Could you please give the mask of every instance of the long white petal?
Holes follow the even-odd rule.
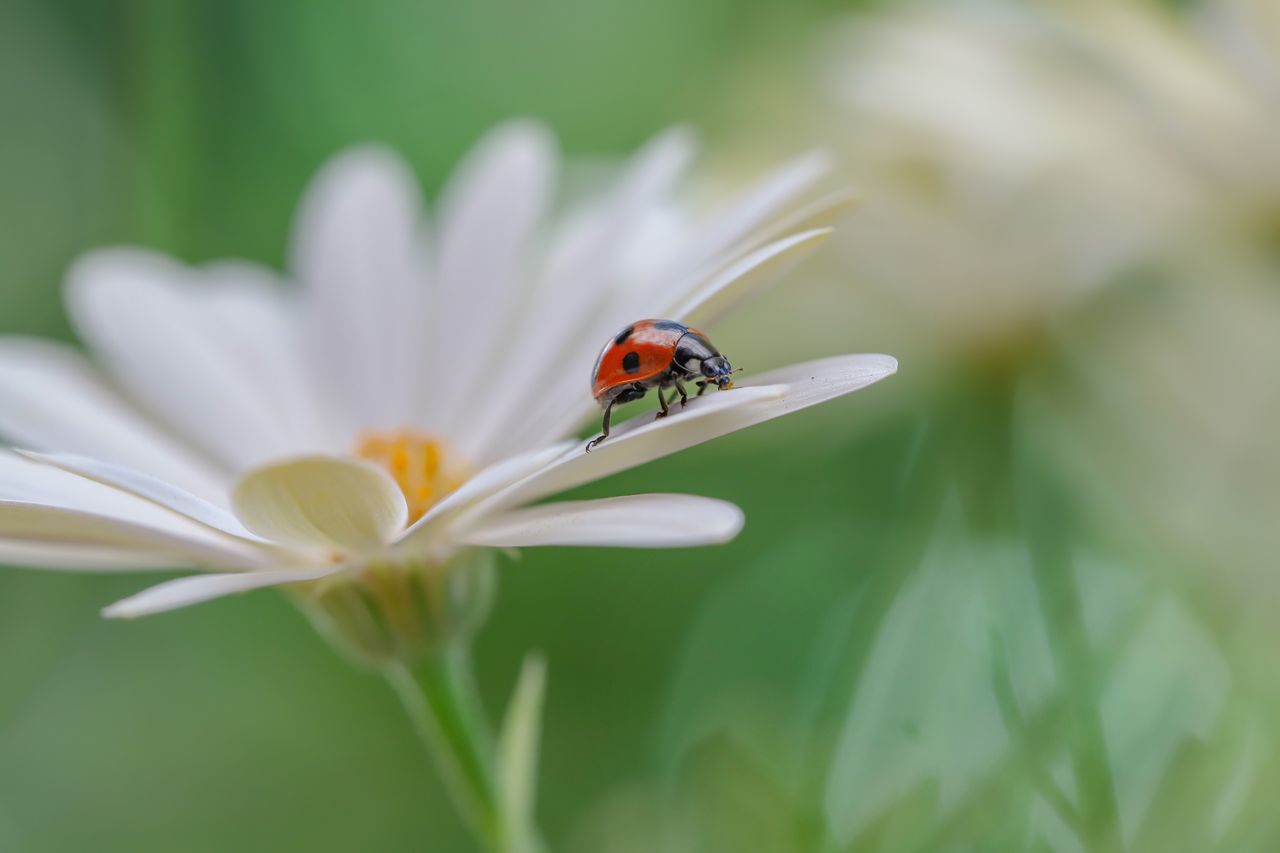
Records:
[[[172,539],[204,544],[216,550],[230,550],[243,557],[242,562],[256,564],[271,559],[280,560],[279,548],[226,534],[183,513],[117,487],[7,450],[0,452],[0,499],[27,504],[38,504],[129,523],[142,528],[162,532]]]
[[[466,399],[473,389],[488,390],[494,383],[481,380],[501,365],[505,349],[501,344],[524,311],[530,285],[528,254],[551,197],[557,161],[553,139],[542,126],[528,122],[512,122],[490,132],[471,152],[446,187],[441,201],[438,278],[434,295],[435,321],[430,341],[434,385],[431,403],[434,407],[434,426],[451,438],[462,434],[468,410]]]
[[[696,291],[683,302],[662,315],[694,325],[711,325],[741,302],[751,298],[780,279],[821,245],[832,233],[832,228],[820,228],[791,235],[754,251],[739,260]]]
[[[800,156],[783,165],[727,205],[724,211],[699,238],[692,246],[698,253],[681,260],[685,267],[700,266],[743,241],[754,231],[763,227],[773,218],[780,216],[831,169],[830,157],[823,152],[814,151]]]
[[[44,454],[18,450],[18,454],[37,463],[49,465],[140,498],[211,529],[236,538],[246,539],[259,544],[266,544],[265,540],[248,530],[230,511],[156,478],[131,469],[96,460],[69,454]]]
[[[176,443],[110,390],[97,372],[79,353],[65,345],[34,339],[0,337],[0,435],[17,444],[40,449],[61,450],[88,455],[147,471],[206,497],[226,492],[224,476]]]
[[[519,505],[625,470],[720,436],[859,390],[896,372],[898,362],[888,355],[844,355],[795,365],[755,377],[749,385],[691,400],[688,407],[663,420],[637,417],[617,428],[611,437],[588,454],[575,447],[544,468],[474,507],[468,515]]]
[[[148,570],[162,570],[179,568],[180,564],[170,558],[142,552],[119,549],[107,549],[99,546],[81,547],[61,545],[34,544],[22,542],[0,541],[0,564],[9,566],[74,571],[129,572]]]
[[[224,574],[197,575],[181,578],[154,586],[104,608],[102,615],[108,618],[135,618],[172,610],[230,595],[260,588],[319,579],[345,570],[345,566],[330,566],[322,569],[310,570],[279,570]]]
[[[356,549],[375,548],[392,540],[407,523],[408,509],[403,493],[387,474],[371,464],[352,458],[308,456],[271,463],[246,474],[233,489],[232,502],[235,513],[248,529],[271,540],[298,545],[335,546]]]
[[[455,536],[469,544],[499,547],[558,546],[611,546],[641,548],[674,548],[725,543],[736,536],[743,526],[743,513],[737,506],[724,501],[682,494],[648,494],[589,501],[560,502],[486,516]]]
[[[147,526],[133,521],[62,507],[20,501],[0,500],[0,540],[22,544],[132,551],[150,554],[157,558],[171,560],[171,565],[203,565],[227,568],[253,568],[261,565],[261,554],[256,551],[210,540],[185,537],[168,530]]]
[[[270,274],[246,264],[238,265],[239,278],[231,278],[225,265],[213,280],[164,256],[137,249],[97,250],[78,261],[68,275],[67,308],[80,334],[133,397],[164,422],[191,439],[233,471],[297,448],[298,443],[281,414],[279,389],[270,383],[273,367],[262,356],[277,353],[270,346],[291,334],[281,291]]]
[[[858,203],[859,195],[850,188],[841,188],[823,195],[787,213],[775,221],[769,222],[762,228],[745,238],[741,250],[746,251],[783,238],[788,235],[810,230],[831,228],[837,225]]]
[[[413,174],[394,154],[381,148],[365,147],[345,152],[329,162],[309,187],[301,205],[294,235],[291,266],[304,288],[305,347],[317,384],[325,394],[328,412],[348,444],[361,427],[397,427],[411,422],[423,378],[423,342],[428,321],[425,246],[421,229],[425,211]]]

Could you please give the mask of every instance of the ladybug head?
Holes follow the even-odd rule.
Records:
[[[735,372],[728,360],[720,354],[702,361],[700,365],[700,371],[707,380],[722,389],[732,388],[732,381],[731,374]]]

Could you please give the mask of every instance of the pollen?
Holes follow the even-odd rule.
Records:
[[[467,478],[465,467],[449,455],[443,442],[432,436],[409,429],[402,429],[397,431],[363,433],[357,442],[356,455],[381,467],[393,478],[405,496],[408,505],[410,523],[417,521],[433,506],[444,497],[459,487]]]

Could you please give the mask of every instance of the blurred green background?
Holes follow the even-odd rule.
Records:
[[[61,274],[80,252],[106,243],[144,243],[192,261],[236,255],[282,266],[293,208],[310,175],[342,146],[377,139],[403,153],[431,193],[486,128],[515,114],[547,120],[569,156],[622,155],[671,122],[691,122],[709,143],[708,164],[725,183],[786,155],[824,144],[863,193],[847,237],[716,334],[735,361],[763,367],[841,351],[885,351],[903,359],[893,381],[812,412],[714,442],[580,491],[586,496],[680,490],[726,498],[746,509],[748,528],[725,548],[668,552],[533,549],[502,567],[500,600],[476,651],[489,709],[503,708],[525,651],[540,648],[550,661],[538,819],[553,849],[578,851],[1035,850],[1273,850],[1280,844],[1275,610],[1277,346],[1280,191],[1267,126],[1250,135],[1216,121],[1233,53],[1193,101],[1206,112],[1163,122],[1141,60],[1158,50],[1106,16],[1076,19],[1066,48],[1037,26],[1015,27],[1008,53],[948,75],[945,44],[935,65],[914,62],[919,43],[846,18],[852,6],[827,0],[376,2],[4,2],[0,14],[0,332],[71,338],[60,304]],[[281,596],[254,594],[128,624],[101,621],[98,608],[143,586],[143,579],[19,571],[0,573],[0,851],[466,850],[469,844],[390,690],[336,658]],[[1198,4],[1121,3],[1176,29]],[[841,64],[899,57],[925,84]],[[963,103],[964,84],[1013,106],[1004,114]],[[1200,145],[1199,124],[1231,139],[1226,153]],[[1191,51],[1160,56],[1181,70],[1207,60]],[[1241,82],[1265,120],[1270,90]],[[1071,115],[1070,129],[1035,112],[1056,104]],[[928,29],[884,2],[877,15]],[[1169,74],[1171,106],[1193,84]],[[941,31],[963,38],[965,6]]]

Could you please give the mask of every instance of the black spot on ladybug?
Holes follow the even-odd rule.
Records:
[[[683,332],[688,331],[688,327],[681,323],[669,320],[660,320],[653,323],[653,328],[661,330],[672,331],[678,331]]]
[[[622,360],[622,366],[627,373],[633,373],[638,372],[640,365],[640,359],[639,355],[636,351],[632,351],[625,354]]]
[[[622,345],[631,335],[634,331],[634,325],[629,325],[618,333],[614,340],[615,345]]]

